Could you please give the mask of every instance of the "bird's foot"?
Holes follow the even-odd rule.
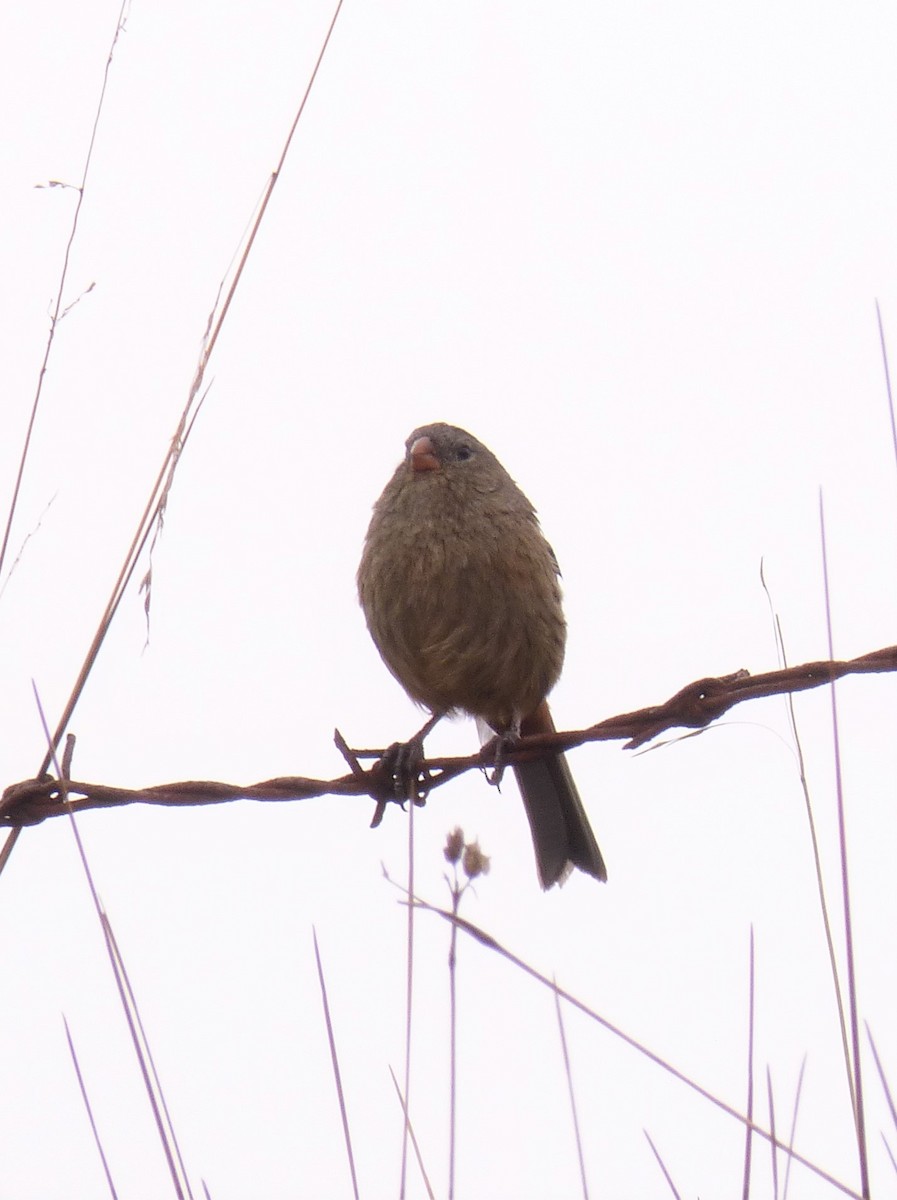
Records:
[[[397,742],[388,747],[380,761],[379,768],[390,784],[393,799],[402,804],[409,799],[420,805],[424,804],[428,787],[429,774],[423,770],[424,756],[424,738],[419,732],[406,742]]]
[[[493,768],[491,776],[487,774],[487,779],[490,785],[500,788],[506,766],[506,757],[508,752],[516,747],[520,740],[520,734],[519,729],[513,728],[502,733],[496,735],[494,742]]]
[[[373,825],[379,824],[387,802],[397,802],[404,808],[405,802],[410,799],[417,805],[422,806],[430,789],[431,775],[425,768],[424,740],[440,718],[435,714],[412,738],[405,742],[397,742],[388,747],[373,769],[381,778],[383,784],[378,800]]]

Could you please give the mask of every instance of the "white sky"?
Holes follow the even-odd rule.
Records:
[[[155,555],[150,646],[136,589],[127,596],[74,718],[76,778],[130,787],[196,777],[246,783],[281,774],[340,775],[334,725],[356,746],[407,737],[421,719],[377,658],[355,600],[354,573],[370,509],[415,425],[441,419],[466,426],[492,447],[537,506],[563,568],[570,633],[567,666],[552,706],[567,728],[660,701],[700,675],[775,668],[773,629],[758,574],[762,556],[793,663],[827,656],[817,497],[824,489],[836,655],[849,657],[896,642],[897,491],[874,299],[897,363],[897,16],[890,4],[435,4],[347,1],[210,369],[214,384],[179,469]],[[328,4],[135,2],[119,42],[69,274],[68,301],[95,284],[59,328],[13,535],[11,559],[33,534],[0,601],[0,784],[32,776],[45,748],[30,685],[35,678],[52,724],[73,682],[182,408],[215,292],[278,155],[333,11]],[[397,810],[370,832],[371,802],[330,798],[293,804],[85,814],[78,825],[126,958],[196,1191],[204,1178],[215,1200],[350,1194],[311,945],[316,926],[328,980],[363,1195],[397,1195],[402,1124],[387,1070],[403,1064],[405,914],[380,868],[404,876],[407,822]],[[756,936],[756,1079],[760,1120],[770,1065],[780,1131],[787,1128],[800,1061],[808,1055],[796,1148],[855,1188],[856,1158],[805,816],[783,699],[739,707],[718,730],[636,758],[609,744],[583,747],[570,757],[610,870],[606,888],[582,876],[543,896],[514,784],[498,796],[473,774],[438,793],[416,818],[418,892],[443,903],[443,837],[458,822],[494,859],[465,914],[734,1107],[745,1106],[749,928]],[[120,1195],[141,1200],[171,1193],[68,823],[54,820],[24,833],[0,882],[1,1200],[75,1200],[105,1194],[59,1016],[69,1019]],[[6,509],[40,363],[76,194],[35,184],[79,180],[118,3],[50,1],[0,12],[2,367],[0,506]],[[461,941],[458,1197],[575,1196],[578,1174],[552,997],[494,955]],[[742,1128],[572,1011],[566,1020],[592,1194],[624,1199],[670,1195],[642,1131],[647,1128],[683,1195],[726,1196],[741,1189]],[[861,1008],[896,1087],[894,678],[849,679],[838,692]],[[447,928],[422,916],[417,926],[412,1118],[439,1195],[447,1181]],[[838,875],[829,694],[819,691],[796,704],[835,912]],[[872,1177],[884,1194],[895,1182],[879,1131],[897,1141],[864,1041]],[[474,726],[458,721],[433,735],[432,751],[471,751]],[[791,1199],[838,1194],[795,1166]],[[757,1145],[753,1197],[773,1196],[768,1155]]]

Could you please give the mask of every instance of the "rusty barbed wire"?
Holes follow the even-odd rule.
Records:
[[[383,764],[384,749],[352,749],[337,730],[334,742],[350,767],[350,773],[330,780],[293,776],[278,777],[250,785],[188,780],[136,789],[129,789],[44,775],[7,786],[0,799],[0,827],[28,826],[65,813],[142,803],[177,807],[225,803],[237,800],[288,802],[329,795],[370,797],[377,804],[372,825],[379,824],[387,803],[397,801],[392,774]],[[502,747],[503,766],[537,757],[547,749],[569,749],[594,741],[625,740],[624,750],[640,748],[668,729],[703,729],[738,704],[753,699],[810,690],[849,675],[897,671],[897,645],[848,660],[823,660],[754,675],[743,669],[724,676],[702,678],[682,688],[664,703],[608,718],[587,728],[524,738],[514,747]],[[495,766],[495,742],[468,756],[424,759],[419,765],[419,804],[430,792],[471,769],[486,770]],[[362,760],[374,760],[370,767],[363,767]]]

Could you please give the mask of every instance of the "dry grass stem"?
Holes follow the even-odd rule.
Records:
[[[417,1140],[408,1113],[406,1104],[394,1072],[390,1066],[390,1075],[400,1104],[402,1109],[411,1145],[414,1151],[421,1175],[429,1200],[435,1200],[435,1194],[429,1180]]]
[[[178,1200],[193,1200],[185,1165],[182,1157],[131,984],[110,921],[100,901],[73,810],[68,806],[68,813],[75,842],[104,938],[123,1012],[126,1019],[163,1150]],[[74,746],[74,735],[68,735],[62,765],[58,761],[56,747],[51,744],[48,753],[57,771],[63,779],[70,769]],[[46,739],[50,742],[50,732],[36,686],[34,690],[38,713]],[[63,804],[68,804],[63,782]]]
[[[782,1200],[787,1200],[789,1188],[791,1165],[794,1157],[792,1152],[795,1141],[798,1116],[804,1076],[806,1065],[806,1054],[802,1060],[795,1092],[791,1126],[789,1137]]]
[[[118,1196],[95,1120],[94,1116],[67,1020],[63,1014],[63,1019],[66,1037],[82,1097],[108,1186],[113,1200],[117,1200]]]
[[[865,1113],[860,1052],[859,1019],[856,978],[852,915],[850,895],[845,813],[836,689],[832,680],[830,692],[841,873],[847,983],[849,1011],[854,1114],[862,1196],[867,1200],[870,1194],[869,1168],[865,1126]],[[819,508],[824,593],[829,653],[833,658],[833,638],[823,498],[820,491]]]
[[[748,1030],[747,1092],[746,1103],[745,1146],[742,1195],[743,1200],[749,1200],[750,1190],[753,1129],[754,1088],[754,1063],[755,1001],[755,954],[753,925],[751,925],[749,955],[749,997]],[[775,1153],[774,1131],[771,1131],[771,1144]]]
[[[589,1200],[588,1183],[585,1166],[584,1151],[580,1129],[576,1099],[572,1076],[572,1069],[569,1054],[559,992],[557,988],[556,979],[553,979],[555,1004],[564,1066],[572,1117],[583,1196],[584,1200]]]
[[[51,744],[54,748],[61,742],[118,606],[150,536],[155,540],[162,522],[175,471],[202,401],[202,391],[206,368],[222,327],[262,220],[281,171],[342,6],[342,0],[338,1],[313,70],[283,146],[279,161],[269,180],[233,277],[221,303],[221,287],[208,321],[199,360],[183,411],[109,600],[68,700],[56,726]],[[0,570],[6,550],[48,358],[61,311],[62,293],[82,200],[113,55],[129,2],[124,0],[106,66],[100,100],[95,119],[70,238],[65,252],[62,276],[57,303],[22,456],[0,555]],[[5,823],[13,827],[0,851],[0,873],[5,867],[23,826],[15,821]],[[148,617],[152,584],[152,563],[140,584]],[[51,763],[47,755],[38,771],[38,776],[45,775]]]
[[[407,916],[406,967],[406,1005],[404,1087],[402,1102],[406,1116],[403,1126],[399,1197],[404,1200],[406,1192],[408,1145],[411,1127],[409,1116],[412,1050],[413,985],[414,977],[414,935],[415,921],[414,906],[409,904]],[[414,780],[409,782],[409,801],[408,842],[408,877],[407,896],[413,896],[415,885],[414,871],[415,861],[414,828],[415,797],[413,793]]]
[[[313,927],[313,943],[329,1046],[346,1148],[346,1152],[351,1176],[354,1197],[358,1200],[359,1192],[346,1105],[340,1070],[325,981],[316,932]]]
[[[553,991],[585,1015],[725,1114],[745,1126],[749,1125],[754,1134],[773,1144],[802,1166],[843,1194],[858,1200],[865,1200],[857,1191],[773,1136],[770,1132],[752,1121],[734,1107],[718,1097],[657,1053],[579,999],[556,984],[498,942],[494,937],[467,920],[419,899],[413,899],[414,906],[456,924],[458,928],[488,949],[498,954],[522,972]]]
[[[766,1076],[770,1134],[772,1139],[770,1143],[771,1161],[771,1172],[773,1183],[773,1200],[779,1200],[778,1167],[776,1140],[775,1108],[772,1081],[769,1065],[767,1064]]]
[[[873,1057],[891,1117],[892,1121],[897,1129],[897,1108],[881,1061],[867,1021],[865,1027]]]
[[[893,449],[895,457],[895,464],[897,464],[897,419],[895,419],[895,408],[893,399],[886,342],[880,306],[876,299],[876,314],[881,347],[889,415]]]
[[[5,561],[38,410],[43,392],[43,385],[59,324],[77,300],[63,307],[63,303],[70,259],[77,231],[110,74],[113,59],[120,33],[124,27],[130,0],[123,0],[105,65],[102,84],[90,136],[80,183],[76,188],[77,198],[70,231],[63,257],[63,262],[45,348],[19,462],[0,549],[0,575]],[[55,181],[51,181],[49,186],[64,186]],[[82,295],[92,290],[92,282]]]
[[[661,1156],[647,1130],[643,1130],[645,1136],[668,1185],[672,1193],[676,1200],[683,1200],[675,1185],[671,1176]]]

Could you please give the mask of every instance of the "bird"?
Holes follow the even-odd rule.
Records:
[[[357,574],[359,599],[371,637],[385,664],[412,700],[432,713],[423,733],[445,715],[468,714],[510,745],[521,736],[555,731],[547,698],[562,672],[566,637],[557,559],[539,524],[535,509],[493,453],[465,429],[439,421],[418,427],[407,437],[404,456],[374,506]],[[607,877],[605,864],[563,752],[548,752],[542,757],[513,764],[532,836],[539,879],[544,890],[564,881],[575,867],[603,882]]]

